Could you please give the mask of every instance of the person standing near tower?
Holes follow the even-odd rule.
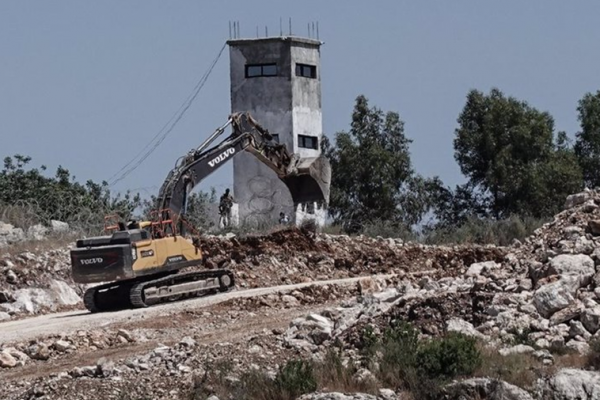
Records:
[[[228,227],[231,222],[231,218],[232,208],[234,200],[230,193],[230,189],[228,187],[220,198],[219,209],[220,218],[219,225],[224,227]]]

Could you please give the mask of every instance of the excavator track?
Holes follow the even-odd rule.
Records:
[[[135,280],[105,284],[88,289],[84,295],[84,303],[89,312],[113,311],[128,308],[141,308],[164,302],[168,302],[185,297],[196,296],[210,292],[224,292],[230,290],[234,285],[234,277],[232,272],[227,270],[211,270],[168,275],[157,279],[143,281]]]

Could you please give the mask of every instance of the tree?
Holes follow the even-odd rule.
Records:
[[[514,214],[538,217],[549,216],[561,209],[566,196],[580,189],[582,180],[580,168],[577,164],[574,152],[566,139],[566,135],[560,132],[555,139],[553,118],[546,112],[540,112],[526,103],[504,95],[497,89],[492,89],[489,96],[475,90],[468,93],[466,104],[458,119],[459,126],[454,140],[455,156],[463,174],[469,178],[468,184],[455,192],[455,199],[469,205],[473,213],[488,214],[497,219],[504,218]],[[475,193],[471,194],[466,193],[467,188]]]
[[[396,112],[383,113],[379,108],[369,106],[367,98],[361,95],[356,100],[352,116],[351,129],[347,132],[340,132],[335,135],[335,147],[325,139],[321,144],[323,152],[329,157],[333,170],[329,211],[335,222],[343,224],[349,231],[356,231],[365,224],[380,221],[410,226],[420,221],[424,213],[425,203],[414,196],[420,197],[425,191],[428,181],[416,176],[411,165],[409,146],[411,142],[404,134],[404,124]]]
[[[585,185],[591,188],[600,187],[600,90],[596,94],[588,93],[579,101],[578,112],[578,116],[581,126],[581,131],[577,133],[577,137],[575,145],[575,150],[580,165],[583,171]]]
[[[16,155],[4,158],[4,167],[0,173],[0,219],[11,219],[22,222],[22,225],[34,223],[48,223],[52,220],[58,220],[66,222],[75,227],[87,232],[97,232],[102,229],[105,215],[110,214],[117,214],[124,218],[128,218],[141,203],[139,195],[133,195],[128,192],[123,195],[112,196],[106,182],[99,184],[88,180],[84,185],[77,182],[67,169],[59,166],[54,177],[47,176],[43,173],[47,168],[28,168],[31,158],[26,156]],[[11,214],[12,218],[1,214]]]

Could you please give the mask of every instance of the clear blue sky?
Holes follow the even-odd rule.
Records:
[[[257,25],[269,27],[269,33],[279,33],[279,19],[293,18],[293,33],[305,36],[307,22],[319,21],[322,46],[322,82],[324,130],[329,136],[348,127],[354,99],[364,93],[375,106],[399,112],[406,125],[406,135],[414,140],[411,149],[415,170],[426,176],[439,175],[449,186],[464,181],[453,157],[452,141],[457,117],[471,88],[487,91],[494,86],[554,115],[557,128],[572,135],[579,129],[576,114],[577,102],[586,92],[600,90],[600,1],[594,0],[573,2],[548,0],[487,2],[483,1],[309,1],[291,2],[270,0],[240,1],[7,1],[0,2],[0,157],[19,153],[32,156],[35,165],[46,164],[52,172],[61,164],[82,180],[106,180],[143,147],[173,115],[228,37],[228,21],[239,20],[243,37],[255,37]],[[230,111],[228,55],[226,51],[199,97],[170,136],[144,164],[114,188],[118,190],[144,188],[142,194],[155,193],[177,158],[199,143],[225,120]],[[204,183],[203,189],[216,185],[220,190],[231,183],[231,165]]]

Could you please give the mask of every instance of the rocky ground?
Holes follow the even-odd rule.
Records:
[[[292,229],[254,237],[205,237],[203,244],[208,268],[230,268],[236,275],[236,293],[247,295],[215,303],[192,300],[184,306],[170,306],[150,314],[121,312],[108,314],[104,324],[96,313],[93,324],[68,323],[70,317],[90,322],[92,317],[80,312],[43,316],[54,319],[55,325],[20,339],[13,329],[34,325],[14,325],[21,319],[70,307],[80,308],[81,287],[72,284],[69,274],[67,249],[38,253],[5,254],[0,262],[0,321],[0,374],[0,398],[15,399],[43,398],[48,399],[200,399],[233,396],[224,389],[238,386],[250,370],[275,378],[280,368],[292,359],[323,360],[331,349],[341,349],[343,365],[356,367],[356,374],[342,383],[319,384],[319,391],[341,390],[347,394],[317,393],[305,395],[302,399],[372,399],[415,398],[402,387],[387,387],[362,354],[366,330],[379,337],[396,321],[405,321],[416,327],[423,342],[455,331],[477,339],[481,351],[491,359],[472,376],[446,384],[442,397],[472,399],[600,399],[600,374],[589,368],[588,359],[600,334],[600,234],[600,192],[588,191],[569,197],[562,212],[523,242],[504,248],[492,246],[428,246],[392,239],[325,235]],[[250,289],[302,283],[296,290],[246,291]],[[323,280],[364,277],[364,279],[319,285]],[[59,316],[65,318],[64,325],[55,324]]]

